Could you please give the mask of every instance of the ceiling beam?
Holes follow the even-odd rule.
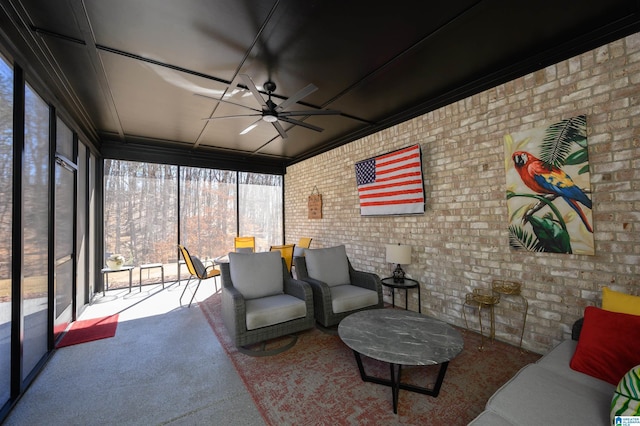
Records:
[[[111,138],[107,135],[103,135],[102,154],[104,158],[123,160],[208,168],[237,171],[283,175],[286,171],[287,162],[281,158],[227,150],[202,148],[195,149],[189,144],[182,144],[166,141],[151,140],[144,138],[128,139],[127,144],[123,143],[116,138]]]
[[[84,0],[70,0],[69,3],[80,31],[83,36],[88,56],[102,91],[105,100],[106,100],[109,111],[116,126],[118,134],[122,141],[125,141],[125,136],[122,124],[115,103],[103,63],[96,47],[95,36],[85,7]]]

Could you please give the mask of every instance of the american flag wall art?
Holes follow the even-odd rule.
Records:
[[[425,203],[420,144],[408,147],[379,156],[360,161],[355,164],[356,180],[360,206],[361,216],[380,215],[411,214],[423,214],[425,210]]]

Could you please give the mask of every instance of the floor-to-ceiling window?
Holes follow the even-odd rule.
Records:
[[[89,181],[91,171],[95,169],[95,157],[89,153],[89,146],[78,145],[78,136],[69,123],[65,123],[39,93],[48,93],[16,62],[11,62],[0,54],[0,423],[43,366],[51,353],[56,337],[75,316],[74,305],[81,309],[89,300],[87,291],[75,292],[79,273],[83,291],[93,281],[89,273],[92,253],[89,249],[95,240],[88,221],[96,205],[89,206],[95,180]],[[81,245],[80,253],[73,245]]]
[[[237,192],[236,188],[237,176],[236,172],[212,169],[189,167],[180,167],[180,243],[187,247],[193,255],[197,255],[203,259],[214,258],[228,252],[233,248],[234,242],[233,238],[236,234]]]
[[[49,107],[39,95],[27,84],[25,88],[25,109],[24,152],[22,179],[22,210],[23,224],[22,237],[23,249],[22,270],[23,274],[22,283],[23,313],[24,323],[22,378],[24,381],[48,350],[48,291],[49,237],[50,152],[50,114]]]
[[[158,164],[124,161],[106,161],[104,175],[104,249],[106,257],[113,254],[119,254],[123,256],[127,265],[137,265],[154,263],[175,264],[177,253],[176,239],[177,231],[177,207],[178,167]],[[146,270],[141,279],[149,281],[160,281],[160,270]],[[125,277],[128,286],[128,274],[120,274],[124,276],[113,275],[108,282],[118,287]],[[169,280],[173,272],[167,269],[164,276]],[[140,279],[139,271],[135,271],[136,278]]]
[[[12,248],[13,172],[13,70],[1,56],[0,59],[0,408],[10,399],[11,357],[11,339],[12,293],[11,282]]]
[[[276,175],[245,173],[215,169],[164,165],[116,160],[105,160],[104,175],[104,247],[106,256],[117,253],[124,256],[127,264],[138,266],[144,263],[163,263],[166,281],[175,280],[179,272],[177,244],[182,244],[206,263],[233,250],[234,238],[237,234],[256,236],[256,249],[260,251],[268,250],[270,245],[283,243],[283,203],[282,176]],[[128,286],[128,274],[109,275],[109,288]],[[143,281],[158,282],[159,270],[143,270]],[[133,270],[136,283],[140,276],[138,268]],[[184,269],[181,278],[186,278]]]
[[[283,228],[283,193],[282,189],[283,181],[282,176],[265,174],[249,173],[239,173],[239,192],[238,196],[239,214],[239,222],[238,227],[240,235],[256,236],[256,250],[265,251],[272,245],[282,244]]]
[[[87,146],[79,140],[78,144],[77,197],[77,204],[76,215],[77,219],[76,228],[76,293],[76,312],[75,319],[80,314],[82,307],[90,301],[89,283],[92,282],[90,279],[88,264],[89,260],[89,229],[90,225],[89,216],[89,201],[92,188],[89,184],[89,160]]]

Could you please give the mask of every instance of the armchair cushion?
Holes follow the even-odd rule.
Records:
[[[360,309],[377,304],[378,302],[378,295],[376,291],[370,290],[354,285],[347,284],[345,285],[341,285],[330,287],[332,308],[334,313],[341,313]]]
[[[281,256],[279,252],[243,253],[229,252],[229,258],[230,274],[233,285],[242,295],[247,300],[283,294],[283,273]]]
[[[252,330],[272,325],[283,323],[291,320],[305,317],[307,313],[307,309],[305,301],[288,294],[281,294],[270,296],[246,301],[246,322],[247,330]]]
[[[348,260],[346,253],[346,249],[344,245],[334,247],[321,249],[306,249],[305,254],[307,270],[309,277],[316,279],[325,283],[330,287],[342,285],[350,283],[349,267]]]

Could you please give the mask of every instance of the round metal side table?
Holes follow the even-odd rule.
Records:
[[[418,295],[418,312],[421,313],[421,301],[420,286],[418,281],[408,278],[404,278],[403,282],[395,282],[393,277],[382,278],[381,282],[385,286],[391,288],[392,298],[392,306],[395,307],[395,289],[403,289],[405,292],[405,310],[409,309],[408,308],[408,289],[417,289]]]

